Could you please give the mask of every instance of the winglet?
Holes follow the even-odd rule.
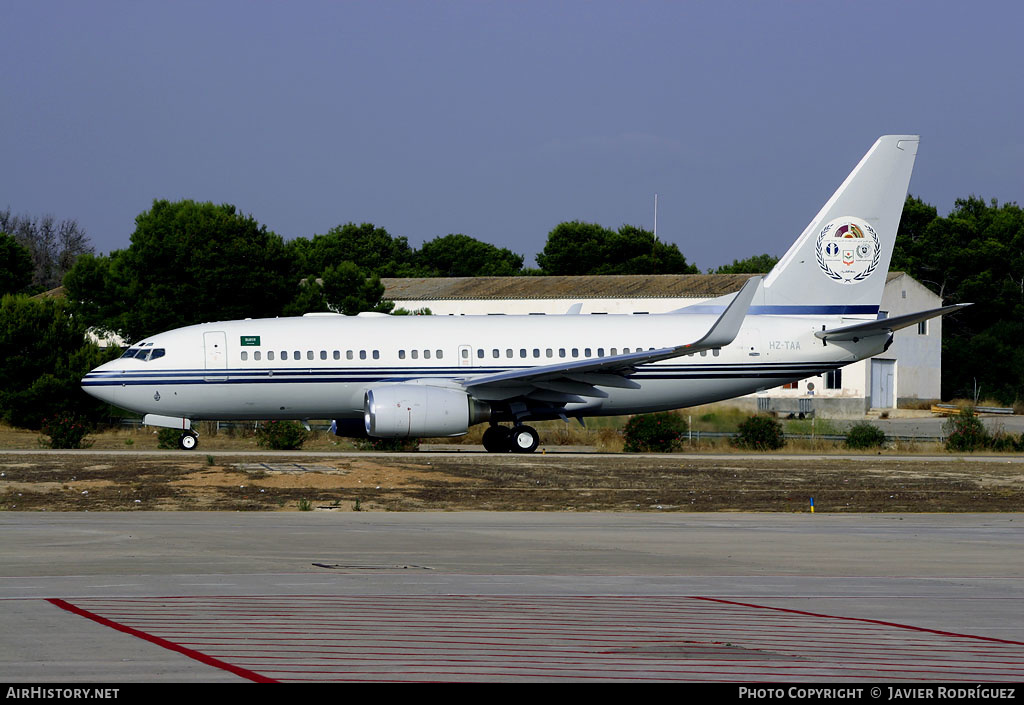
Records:
[[[754,296],[763,277],[757,276],[749,279],[744,285],[706,335],[695,343],[682,347],[700,349],[721,348],[731,344],[738,334]]]

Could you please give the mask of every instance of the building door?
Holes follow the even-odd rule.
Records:
[[[875,408],[893,408],[895,404],[895,360],[871,359],[871,396],[870,407]]]

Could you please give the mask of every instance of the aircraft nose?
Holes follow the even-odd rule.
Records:
[[[80,380],[80,384],[83,391],[91,396],[111,404],[116,404],[117,396],[120,384],[115,381],[109,372],[104,372],[104,368],[110,363],[107,363],[94,369],[88,373]]]

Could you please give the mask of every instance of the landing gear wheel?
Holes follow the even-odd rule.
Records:
[[[194,450],[198,445],[198,435],[193,432],[186,432],[181,435],[178,442],[179,448],[183,450]]]
[[[536,430],[529,426],[521,425],[513,428],[510,435],[510,444],[512,452],[523,453],[531,453],[535,451],[539,444],[539,436]]]
[[[505,427],[499,425],[495,425],[489,427],[483,434],[482,440],[485,450],[492,453],[503,452],[509,452],[510,448],[510,431]]]

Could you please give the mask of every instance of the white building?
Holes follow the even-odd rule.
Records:
[[[581,314],[645,314],[664,313],[739,290],[750,274],[698,275],[523,276],[500,277],[384,279],[385,298],[410,311],[426,308],[434,315],[566,314],[572,310]],[[813,412],[820,415],[858,417],[870,408],[885,409],[913,401],[934,401],[940,399],[941,377],[941,318],[937,318],[897,332],[889,350],[876,357],[849,365],[833,373],[806,379],[789,386],[767,389],[740,402],[780,414]],[[941,299],[905,273],[891,272],[888,276],[881,306],[882,315],[893,316],[942,306]]]

